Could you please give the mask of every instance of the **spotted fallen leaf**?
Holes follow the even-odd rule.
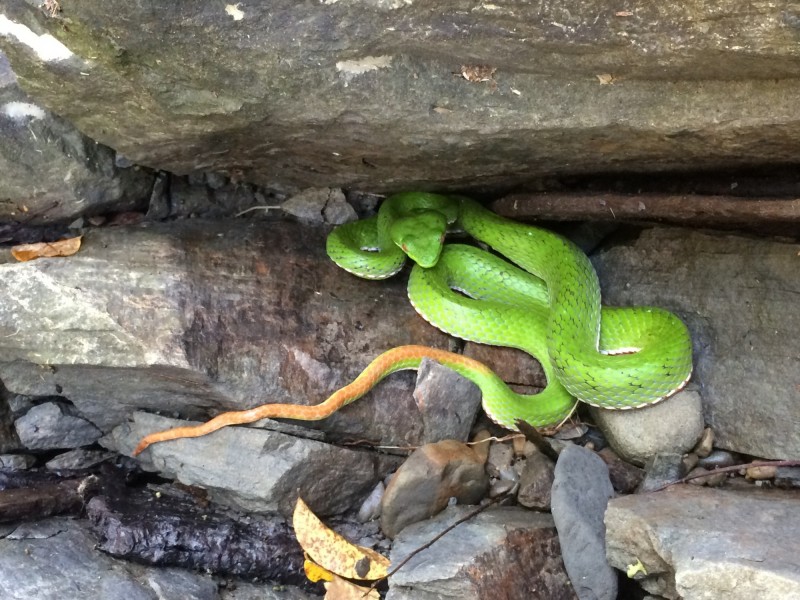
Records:
[[[23,262],[45,257],[60,257],[69,256],[76,253],[80,248],[82,236],[79,236],[53,242],[44,242],[18,245],[11,248],[11,253],[18,261]]]
[[[324,525],[308,507],[302,499],[298,497],[293,516],[293,525],[298,542],[311,559],[325,569],[342,577],[359,580],[375,580],[384,577],[387,573],[390,560],[373,550],[352,544],[340,535]]]
[[[307,577],[310,581],[315,583],[322,580],[325,581],[330,581],[336,576],[313,561],[306,556],[304,563],[304,571]]]
[[[325,600],[380,600],[380,595],[377,590],[366,587],[360,586],[336,576],[335,575],[333,580],[324,584],[326,591]]]

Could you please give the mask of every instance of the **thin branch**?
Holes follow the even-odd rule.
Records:
[[[692,480],[711,476],[720,473],[734,472],[752,467],[800,467],[800,460],[778,460],[774,461],[757,461],[724,467],[716,468],[704,473],[691,474],[684,477],[673,482],[667,483],[655,489],[649,491],[648,493],[658,492],[674,485],[686,483]]]

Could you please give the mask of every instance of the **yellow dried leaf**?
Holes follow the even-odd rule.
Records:
[[[379,600],[380,596],[377,590],[372,589],[356,585],[335,575],[334,578],[330,583],[325,583],[326,593],[324,600]]]
[[[355,545],[324,525],[308,507],[302,499],[298,498],[293,517],[293,525],[298,542],[313,560],[324,568],[342,577],[359,580],[375,580],[386,576],[390,560],[373,550]]]
[[[23,244],[12,247],[11,251],[14,258],[21,262],[29,261],[37,258],[48,257],[58,257],[69,256],[76,253],[80,249],[82,235],[75,237],[54,242],[45,242],[30,244]]]
[[[304,562],[304,571],[306,576],[310,581],[315,583],[321,580],[330,581],[336,576],[313,561],[306,555]]]

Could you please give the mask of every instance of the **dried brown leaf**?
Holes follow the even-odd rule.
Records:
[[[293,517],[293,524],[297,540],[311,559],[325,569],[342,577],[359,580],[375,580],[386,576],[390,560],[373,550],[352,544],[340,535],[324,525],[308,507],[302,499],[298,497]]]
[[[325,583],[326,593],[323,600],[379,600],[380,596],[377,590],[359,586],[334,575],[334,579],[330,583]]]
[[[23,262],[45,257],[60,257],[69,256],[76,253],[80,249],[82,236],[78,236],[72,238],[61,240],[54,242],[43,242],[31,244],[25,244],[14,246],[11,250],[12,254],[18,261]]]

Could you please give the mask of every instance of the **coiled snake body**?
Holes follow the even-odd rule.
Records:
[[[541,393],[529,396],[517,394],[483,364],[458,354],[419,346],[402,346],[378,356],[355,381],[316,406],[270,404],[243,411],[224,413],[204,424],[149,434],[136,448],[135,455],[154,442],[203,435],[227,425],[253,422],[266,417],[317,420],[362,396],[385,376],[400,369],[417,368],[424,357],[432,358],[474,381],[482,389],[484,409],[493,420],[514,430],[518,418],[538,427],[556,424],[571,412],[576,398],[594,406],[624,409],[652,404],[678,391],[688,380],[692,371],[690,335],[678,317],[668,311],[651,307],[619,308],[601,307],[599,281],[587,256],[571,242],[552,232],[502,218],[468,198],[425,193],[405,193],[392,196],[383,203],[377,216],[338,227],[328,236],[327,253],[339,266],[360,277],[382,279],[399,272],[409,255],[415,263],[408,284],[409,297],[416,310],[433,325],[457,337],[481,343],[514,347],[530,353],[541,362],[549,383]],[[443,245],[446,229],[459,227],[515,264],[477,247],[455,244]]]

